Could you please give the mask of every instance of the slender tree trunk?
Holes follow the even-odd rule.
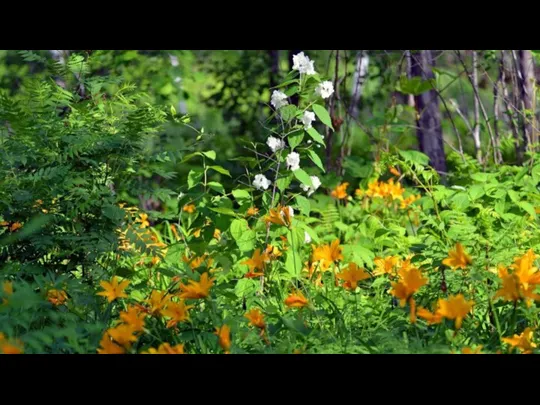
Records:
[[[474,101],[474,118],[473,137],[475,148],[476,156],[479,163],[482,163],[482,153],[480,135],[480,109],[479,98],[475,95],[478,94],[478,71],[477,67],[478,61],[477,52],[472,50],[472,69],[471,80],[475,96]]]
[[[270,87],[274,87],[279,84],[279,50],[268,50],[268,54],[270,61],[270,78],[269,76]]]
[[[358,119],[360,109],[359,109],[364,87],[364,84],[368,74],[369,60],[369,56],[367,51],[363,50],[357,53],[355,71],[353,77],[352,94],[350,107],[349,112],[353,119]]]
[[[501,148],[500,150],[500,135],[499,131],[500,113],[500,98],[499,94],[500,92],[499,87],[504,78],[503,59],[503,55],[501,50],[501,57],[499,63],[499,71],[497,79],[493,86],[494,110],[494,133],[496,153],[497,159],[495,163],[503,163]]]
[[[434,169],[444,177],[447,171],[445,154],[444,152],[443,137],[441,125],[441,116],[437,92],[432,89],[414,97],[417,114],[417,136],[420,150],[430,158],[430,163]],[[428,80],[434,78],[431,68],[434,64],[431,50],[422,50],[420,51],[414,51],[411,56],[411,72],[413,77],[420,77],[424,80]]]
[[[518,50],[519,60],[520,75],[521,85],[521,99],[522,117],[524,136],[528,148],[534,150],[534,145],[536,142],[533,123],[534,121],[534,85],[535,81],[534,72],[534,65],[533,56],[530,50]]]
[[[501,49],[501,59],[500,70],[502,93],[505,108],[506,112],[506,116],[510,126],[514,140],[515,145],[516,161],[517,164],[522,164],[523,160],[523,149],[521,145],[521,142],[515,119],[515,110],[512,106],[510,96],[507,85],[506,71],[506,60],[505,56],[507,55],[505,51]],[[513,76],[509,79],[513,82]]]

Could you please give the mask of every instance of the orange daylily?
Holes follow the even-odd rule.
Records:
[[[471,310],[474,304],[474,301],[466,301],[462,294],[458,294],[457,296],[450,296],[447,300],[439,299],[438,305],[439,307],[437,311],[440,315],[450,320],[455,319],[455,325],[456,329],[460,329],[464,318]]]
[[[514,269],[514,273],[518,277],[520,282],[525,289],[528,289],[529,285],[535,285],[540,284],[540,272],[538,272],[538,268],[534,266],[534,262],[537,256],[531,248],[527,253],[520,257],[515,258],[514,263],[510,267]]]
[[[121,320],[131,327],[135,332],[143,330],[145,325],[145,318],[147,314],[143,312],[138,308],[134,306],[129,306],[126,311],[120,312],[120,316]]]
[[[358,286],[358,282],[366,279],[371,277],[364,269],[359,267],[356,263],[350,263],[347,269],[343,270],[335,276],[339,279],[344,280],[343,287],[346,289],[354,291]]]
[[[184,354],[184,346],[183,344],[179,344],[175,346],[171,347],[169,343],[164,343],[159,346],[157,350],[154,348],[150,348],[147,350],[149,351],[141,352],[141,354]]]
[[[256,327],[261,329],[265,329],[266,325],[264,320],[264,316],[261,311],[257,308],[253,308],[243,316],[248,319],[250,324]]]
[[[304,307],[308,305],[308,301],[302,293],[301,291],[297,291],[292,293],[285,299],[284,303],[289,307],[297,307],[299,308]]]
[[[199,282],[190,279],[188,285],[180,284],[179,286],[182,291],[184,291],[179,294],[180,298],[189,299],[198,299],[205,298],[209,295],[209,291],[213,284],[214,278],[208,278],[208,273],[206,272],[201,275]]]
[[[183,207],[183,211],[191,214],[195,212],[196,210],[196,208],[194,204],[188,204]]]
[[[529,326],[519,335],[515,334],[512,338],[502,338],[503,342],[508,343],[512,347],[516,347],[524,354],[530,354],[534,351],[532,350],[537,347],[536,343],[532,342],[533,335],[533,331]]]
[[[139,218],[135,221],[141,223],[140,227],[144,229],[145,228],[150,226],[150,224],[148,220],[148,215],[145,213],[141,213],[143,214],[139,214]]]
[[[346,182],[340,184],[331,192],[331,196],[337,199],[344,199],[348,197],[346,190],[350,183]]]
[[[67,294],[64,290],[60,290],[52,289],[47,292],[47,300],[51,303],[56,306],[63,305],[67,299],[68,299]]]
[[[151,293],[149,298],[144,301],[150,305],[149,311],[153,316],[161,315],[163,308],[171,301],[171,296],[164,292],[156,290],[153,290]]]
[[[462,348],[461,353],[464,354],[481,354],[482,345],[479,345],[474,349],[467,347]]]
[[[377,276],[385,274],[392,274],[396,265],[397,265],[400,259],[396,256],[389,256],[385,258],[376,257],[373,261],[376,267],[376,268],[373,274]]]
[[[333,263],[343,260],[342,250],[339,239],[335,239],[330,246],[326,244],[318,247],[313,246],[314,249],[312,257],[312,262],[316,262],[321,261],[321,266],[323,271],[328,269],[329,266]]]
[[[189,319],[188,310],[194,307],[191,305],[185,306],[184,300],[179,302],[180,303],[169,302],[166,307],[162,312],[163,315],[171,318],[167,324],[167,328],[171,328],[177,325],[177,323],[183,322]]]
[[[104,281],[100,281],[100,284],[104,291],[96,293],[107,298],[108,302],[112,302],[118,298],[127,298],[128,296],[124,291],[127,286],[129,285],[130,281],[124,279],[119,284],[115,275],[110,282]]]
[[[16,222],[12,224],[9,229],[11,233],[12,232],[13,232],[21,228],[22,228],[22,224],[18,222]]]
[[[291,225],[291,219],[293,215],[291,207],[278,205],[277,207],[270,210],[268,214],[264,219],[266,223],[273,223],[278,225],[282,225],[288,227]]]
[[[118,345],[111,340],[111,337],[108,332],[105,332],[100,342],[100,348],[97,349],[98,354],[124,354],[126,350],[122,347]]]
[[[455,246],[455,250],[450,250],[447,258],[442,261],[443,264],[454,269],[457,268],[465,269],[468,264],[472,264],[471,256],[467,254],[464,250],[463,246],[458,242]]]
[[[258,214],[259,210],[258,208],[252,206],[247,210],[246,215],[247,217],[254,216]]]
[[[219,328],[216,328],[216,332],[214,334],[218,336],[218,342],[220,346],[225,352],[225,353],[229,353],[230,348],[231,344],[230,335],[230,327],[227,325],[223,325]]]
[[[249,266],[249,272],[252,273],[256,270],[264,271],[265,263],[269,262],[270,258],[266,252],[260,253],[262,249],[256,249],[253,254],[252,258],[246,260],[241,263]]]
[[[107,333],[112,337],[115,342],[124,347],[129,348],[132,342],[135,342],[138,338],[134,335],[135,331],[131,325],[121,324],[113,328],[108,329]]]

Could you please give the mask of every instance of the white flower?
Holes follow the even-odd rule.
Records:
[[[290,152],[292,153],[289,153],[286,159],[287,166],[290,170],[294,171],[300,168],[299,163],[300,165],[300,158],[299,154],[295,152]]]
[[[312,187],[302,184],[301,187],[303,191],[307,192],[308,197],[310,196],[320,187],[321,183],[320,179],[316,176],[310,176],[312,184]]]
[[[257,174],[254,179],[253,184],[258,190],[263,190],[261,189],[267,190],[271,183],[263,174]]]
[[[174,81],[175,83],[179,83],[181,80],[181,78],[177,76],[178,77],[175,77]]]
[[[334,89],[333,84],[331,81],[323,81],[315,90],[316,94],[325,99],[329,97],[334,93]]]
[[[294,217],[294,209],[290,206],[288,206],[289,211],[289,215],[290,217]]]
[[[271,97],[271,105],[276,109],[278,109],[288,104],[287,96],[283,92],[276,90],[274,90]]]
[[[274,153],[279,150],[283,149],[286,146],[284,141],[278,138],[270,136],[267,140],[266,144],[267,144]]]
[[[309,59],[309,57],[305,56],[304,52],[299,53],[293,56],[293,70],[298,70],[302,74],[312,75],[316,73],[314,69],[314,62]]]
[[[173,67],[177,67],[179,64],[178,57],[173,55],[169,55],[171,63],[171,64]]]
[[[305,231],[305,241],[303,241],[307,244],[311,243],[312,240],[309,234]]]
[[[310,111],[305,111],[301,120],[304,125],[305,129],[307,130],[311,128],[312,128],[312,122],[315,121],[315,113]]]

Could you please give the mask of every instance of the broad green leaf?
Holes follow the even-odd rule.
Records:
[[[325,170],[325,169],[321,160],[317,153],[314,150],[310,149],[308,151],[308,155],[312,162],[323,171],[324,174]]]
[[[419,95],[427,91],[432,89],[432,82],[428,80],[424,80],[417,76],[410,79],[403,75],[400,80],[396,86],[396,90],[404,94]]]
[[[321,122],[333,130],[333,128],[331,118],[328,112],[325,107],[322,106],[317,104],[313,104],[312,108],[315,113]]]
[[[302,142],[304,135],[304,131],[302,130],[297,130],[292,133],[287,137],[290,148],[293,150]]]
[[[311,179],[309,175],[302,169],[298,169],[294,171],[293,172],[294,176],[303,184],[309,187],[313,187]]]
[[[204,152],[202,152],[203,155],[212,160],[215,160],[216,158],[216,152],[212,150]]]
[[[226,169],[220,166],[215,165],[213,166],[208,166],[208,168],[218,172],[219,173],[226,175],[230,177],[231,177],[230,172]]]
[[[308,199],[303,196],[299,195],[298,194],[295,198],[299,208],[300,212],[307,216],[309,216],[310,210],[310,203]]]
[[[225,190],[222,184],[217,182],[208,182],[207,185],[212,189],[218,192],[219,193],[225,194]]]
[[[423,166],[427,166],[429,163],[429,157],[423,153],[418,151],[410,150],[409,151],[399,150],[399,154],[407,161],[418,164]]]
[[[293,175],[289,175],[285,177],[283,177],[278,179],[276,183],[278,189],[283,192],[289,187],[291,182],[293,178]]]
[[[531,203],[524,201],[522,201],[518,203],[519,207],[521,208],[534,218],[536,219],[537,217],[537,215],[534,208]]]
[[[202,178],[203,176],[203,170],[201,169],[195,169],[190,171],[188,174],[188,189],[195,187]]]
[[[324,146],[326,146],[322,136],[320,135],[316,129],[312,127],[306,131],[311,138],[316,142]]]
[[[240,205],[242,205],[246,203],[251,201],[251,196],[247,190],[240,189],[232,190],[232,194],[239,204]]]

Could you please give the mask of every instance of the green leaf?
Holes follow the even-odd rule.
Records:
[[[536,185],[539,181],[540,183],[540,164],[535,166],[534,166],[531,173],[534,182]]]
[[[418,151],[411,150],[409,151],[399,150],[399,154],[407,161],[418,164],[423,166],[427,166],[429,163],[429,157],[423,153]]]
[[[310,202],[306,197],[299,195],[298,194],[295,198],[299,208],[300,212],[307,216],[309,216],[310,210]]]
[[[525,211],[535,219],[537,218],[537,215],[533,206],[533,205],[528,202],[524,201],[522,201],[518,203],[519,207],[523,209]]]
[[[278,189],[283,192],[289,187],[291,182],[293,178],[293,175],[289,175],[285,177],[283,177],[278,179],[276,183]]]
[[[219,193],[226,194],[225,191],[225,190],[222,184],[217,182],[208,182],[207,185],[212,189],[218,192]]]
[[[484,187],[481,185],[472,185],[469,190],[469,194],[471,198],[472,201],[474,201],[481,197],[485,194]]]
[[[322,136],[320,135],[316,129],[312,127],[306,131],[311,138],[316,142],[324,146],[326,146]]]
[[[212,150],[204,152],[202,152],[203,155],[212,160],[215,160],[216,158],[216,152]]]
[[[251,196],[248,191],[241,189],[237,189],[232,191],[232,194],[239,204],[239,205],[243,205],[247,202],[251,202]]]
[[[213,166],[208,166],[208,168],[213,170],[217,172],[228,176],[231,177],[230,172],[226,169],[220,166],[215,165]]]
[[[279,113],[282,119],[286,122],[290,121],[293,117],[294,118],[297,112],[297,107],[294,105],[287,105],[279,109]]]
[[[310,149],[308,151],[308,155],[312,162],[323,171],[324,174],[325,170],[322,161],[318,155],[314,150]]]
[[[219,207],[215,208],[211,207],[209,209],[212,211],[222,214],[236,217],[237,215],[235,211],[234,211],[230,208],[223,207]]]
[[[508,190],[507,193],[510,198],[512,202],[516,203],[519,202],[520,198],[518,193],[516,191],[512,190]]]
[[[256,237],[256,232],[249,228],[248,222],[244,219],[236,219],[231,222],[230,231],[231,235],[237,244],[238,248],[243,252],[249,251],[254,249],[255,245]]]
[[[199,182],[203,176],[203,170],[198,168],[198,169],[191,170],[188,174],[188,189],[190,189],[196,186]]]
[[[313,187],[313,185],[310,176],[302,169],[298,169],[294,171],[293,172],[294,176],[303,184],[309,187]]]
[[[294,150],[302,141],[304,137],[304,131],[302,130],[297,130],[292,133],[287,137],[291,150]]]
[[[333,130],[333,128],[331,118],[328,112],[325,107],[322,106],[317,104],[312,105],[313,110],[322,123],[324,124]]]
[[[422,80],[422,78],[417,76],[410,79],[403,75],[400,80],[396,86],[396,90],[404,94],[419,95],[433,88],[430,80]]]

